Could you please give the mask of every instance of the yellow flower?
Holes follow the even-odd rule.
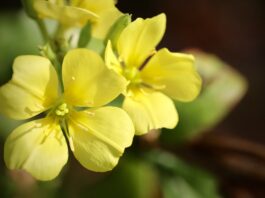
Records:
[[[194,58],[190,55],[178,53],[173,53],[164,48],[156,52],[155,47],[160,41],[165,31],[166,23],[166,18],[164,14],[148,19],[139,18],[127,26],[121,34],[117,42],[116,51],[113,50],[110,41],[105,52],[105,59],[107,66],[126,78],[129,83],[123,104],[123,107],[131,117],[135,126],[137,135],[141,135],[146,133],[152,129],[167,128],[174,128],[178,122],[178,115],[173,102],[170,98],[182,101],[190,101],[196,98],[200,91],[201,85],[201,78],[197,73],[194,66]]]
[[[126,86],[126,81],[114,72],[108,69],[99,55],[86,49],[74,49],[66,54],[63,62],[62,71],[62,78],[64,86],[64,93],[60,94],[58,86],[58,81],[56,72],[48,59],[40,56],[21,56],[16,58],[13,66],[14,72],[12,79],[6,84],[0,88],[0,111],[12,118],[17,119],[28,119],[47,111],[47,117],[27,122],[13,131],[7,139],[4,148],[4,157],[6,165],[11,169],[22,169],[27,171],[40,180],[50,180],[56,177],[67,161],[68,157],[67,141],[73,153],[77,160],[86,168],[90,170],[99,172],[111,170],[117,163],[125,148],[131,145],[134,134],[134,129],[132,121],[125,111],[116,107],[100,107],[108,103],[120,94]]]
[[[87,21],[91,21],[93,25],[92,32],[95,37],[100,38],[104,38],[106,35],[109,29],[113,24],[122,14],[115,6],[116,1],[114,0],[70,0],[68,5],[65,0],[35,0],[34,6],[38,13],[40,18],[49,18],[57,20],[61,23],[66,26],[83,26]]]

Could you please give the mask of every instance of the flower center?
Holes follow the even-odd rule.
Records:
[[[63,103],[57,107],[55,111],[55,114],[58,116],[62,117],[69,113],[69,109],[66,103]]]
[[[133,67],[126,67],[123,71],[123,75],[129,82],[130,80],[130,84],[139,84],[143,81],[142,80],[140,76],[140,73],[138,69],[139,68]]]

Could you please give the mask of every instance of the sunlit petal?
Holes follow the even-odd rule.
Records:
[[[117,57],[112,48],[112,46],[111,41],[109,41],[106,48],[105,53],[105,62],[107,66],[111,69],[115,70],[117,73],[121,74],[122,72],[122,67]]]
[[[175,127],[178,122],[178,115],[174,105],[173,101],[165,95],[159,92],[156,92],[145,89],[135,90],[133,94],[125,98],[123,105],[124,110],[129,114],[134,123],[135,128],[136,132],[136,135],[141,135],[146,133],[153,129],[167,128],[171,129]]]
[[[99,18],[97,14],[92,12],[92,11],[81,8],[70,6],[60,5],[50,2],[43,0],[35,0],[34,6],[37,11],[40,18],[49,18],[57,20],[61,23],[65,25],[74,26],[81,26],[85,24],[88,20],[92,21],[96,21]]]
[[[90,170],[101,172],[107,171],[113,169],[116,165],[120,157],[123,153],[125,148],[131,145],[134,134],[134,127],[132,122],[130,118],[125,111],[119,108],[113,107],[103,107],[98,109],[82,112],[75,113],[71,115],[71,119],[69,122],[69,128],[70,134],[72,141],[72,149],[75,156],[80,163],[85,167]]]
[[[74,0],[71,2],[73,6],[81,8],[92,12],[98,15],[98,19],[97,20],[93,25],[92,32],[94,37],[101,39],[104,39],[109,29],[122,13],[115,7],[116,1],[112,0]]]
[[[105,11],[114,7],[115,7],[116,1],[114,0],[81,0],[72,0],[71,3],[72,6],[83,8],[87,10],[91,10],[93,12],[97,13],[101,13]]]
[[[4,151],[4,157],[6,165],[11,169],[22,169],[32,174],[36,179],[43,180],[50,180],[56,177],[60,172],[62,168],[66,163],[68,158],[68,154],[67,145],[64,137],[59,125],[53,123],[53,121],[49,118],[33,121],[22,125],[13,131],[7,139],[5,144]]]
[[[153,18],[145,19],[139,18],[130,24],[125,28],[121,34],[117,44],[118,52],[121,57],[125,62],[126,65],[130,67],[140,67],[146,59],[146,58],[152,54],[155,49],[156,45],[160,42],[165,31],[166,22],[166,18],[165,14],[161,14]]]
[[[16,119],[26,119],[34,116],[42,112],[51,106],[55,102],[58,97],[58,81],[56,72],[49,60],[43,57],[37,56],[27,56],[20,56],[14,60],[13,71],[14,71],[12,79],[6,84],[0,87],[0,111],[10,117]]]
[[[157,87],[160,87],[162,92],[173,98],[177,100],[184,101],[190,101],[197,97],[200,91],[201,87],[202,81],[196,70],[193,56],[185,54],[177,53],[172,53],[168,51],[168,50],[164,48],[157,52],[151,59],[143,70],[142,69],[141,75],[145,82],[146,82]]]
[[[80,106],[86,106],[91,107],[100,106],[104,105],[108,103],[118,96],[125,88],[127,84],[124,78],[119,75],[114,71],[108,69],[101,57],[96,53],[92,51],[85,49],[74,49],[66,54],[63,63],[63,79],[65,91],[65,97],[67,102],[73,105]]]
[[[113,7],[99,14],[99,17],[96,23],[94,23],[94,25],[92,29],[92,33],[94,37],[101,39],[104,39],[106,36],[111,27],[115,22],[122,14],[117,8]]]

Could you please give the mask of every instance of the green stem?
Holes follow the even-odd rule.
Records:
[[[55,33],[54,40],[56,47],[56,51],[59,61],[60,59],[61,63],[66,53],[69,49],[69,47],[68,38],[66,38],[66,34],[69,29],[69,27],[59,24]]]
[[[36,19],[36,21],[41,32],[42,36],[42,37],[44,41],[45,42],[49,41],[49,36],[48,32],[44,23],[41,19]]]
[[[50,58],[51,61],[57,73],[59,81],[60,89],[61,92],[65,91],[64,90],[62,76],[62,69],[60,61],[59,61],[57,56],[55,55],[52,59]]]
[[[57,49],[52,41],[49,42],[48,42],[43,46],[40,48],[41,52],[41,54],[45,57],[46,57],[50,60],[56,71],[59,79],[59,82],[61,90],[59,91],[63,92],[63,84],[62,77],[61,73],[62,73],[61,67],[62,61],[61,63],[56,52],[54,49]]]

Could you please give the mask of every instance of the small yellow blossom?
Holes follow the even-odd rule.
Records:
[[[60,0],[35,0],[34,6],[38,13],[40,18],[49,18],[57,20],[62,24],[66,26],[81,26],[85,25],[87,21],[91,21],[93,25],[92,31],[94,36],[98,38],[104,38],[106,35],[109,29],[113,24],[122,14],[115,6],[116,1],[112,0],[72,0],[68,1]]]
[[[146,19],[139,18],[130,24],[124,29],[119,38],[115,47],[116,51],[112,48],[111,42],[109,42],[105,52],[105,60],[107,65],[121,75],[126,78],[129,83],[123,104],[123,108],[128,112],[132,119],[136,128],[136,134],[141,135],[146,133],[152,129],[167,128],[174,128],[178,122],[178,115],[173,102],[170,98],[181,101],[190,101],[196,98],[200,91],[201,85],[201,79],[195,69],[193,56],[180,53],[173,53],[164,48],[157,51],[155,48],[162,38],[164,34],[166,25],[166,18],[163,13],[155,17]]]
[[[115,98],[123,91],[126,86],[126,81],[113,71],[107,68],[99,55],[86,49],[75,49],[68,52],[63,60],[62,69],[62,77],[64,89],[64,93],[59,93],[58,78],[55,70],[48,59],[40,56],[20,56],[15,59],[13,67],[14,71],[12,79],[6,84],[0,87],[0,112],[5,114],[14,119],[26,119],[31,118],[43,112],[47,113],[45,118],[30,121],[16,128],[9,136],[6,141],[4,149],[4,157],[6,165],[11,169],[23,169],[30,173],[39,180],[51,180],[57,176],[68,159],[68,154],[67,141],[73,153],[77,160],[87,169],[100,172],[111,170],[117,163],[125,148],[131,145],[134,134],[134,129],[132,121],[125,111],[116,107],[101,107]]]

